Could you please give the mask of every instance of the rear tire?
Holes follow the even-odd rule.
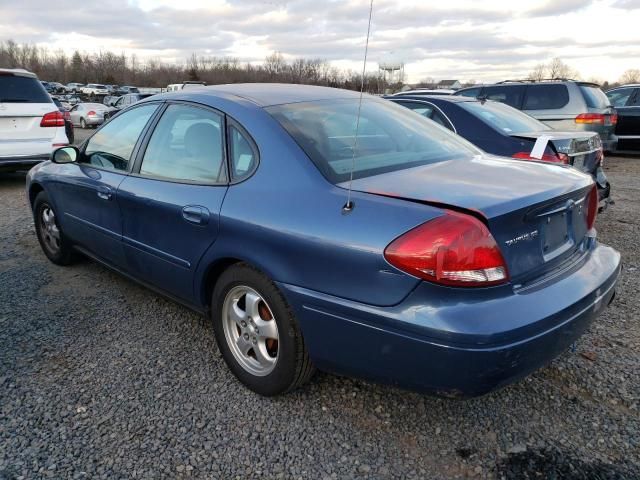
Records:
[[[244,385],[255,392],[265,396],[273,396],[293,390],[307,382],[315,372],[315,368],[311,362],[299,327],[292,310],[273,282],[261,272],[245,263],[239,263],[228,268],[218,279],[212,295],[212,318],[216,340],[225,361],[232,372]]]
[[[87,126],[86,122],[84,118],[81,118],[80,121],[80,128],[85,129],[87,128]]]
[[[59,225],[58,218],[59,218],[51,204],[47,193],[43,191],[36,196],[33,207],[34,220],[37,237],[43,251],[49,260],[58,265],[69,265],[75,262],[76,255],[69,241],[65,236]]]

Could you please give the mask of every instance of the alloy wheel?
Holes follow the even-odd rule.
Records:
[[[45,244],[52,254],[56,254],[61,249],[60,236],[60,232],[55,219],[55,214],[48,204],[44,204],[41,210],[40,221],[40,231]]]
[[[248,372],[257,376],[265,376],[272,372],[276,365],[278,359],[279,343],[278,329],[276,321],[271,309],[263,297],[256,290],[244,285],[240,285],[232,288],[227,294],[224,301],[222,311],[222,320],[225,338],[230,349],[236,361]]]

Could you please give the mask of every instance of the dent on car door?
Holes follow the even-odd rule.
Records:
[[[122,231],[122,221],[117,200],[117,188],[128,173],[135,147],[144,128],[157,109],[157,104],[150,104],[131,111],[100,129],[87,143],[82,151],[78,162],[62,166],[53,187],[57,206],[63,213],[62,217],[63,227],[67,235],[92,254],[116,266],[122,266],[124,257],[121,241]]]
[[[181,103],[168,105],[152,131],[147,136],[146,145],[140,153],[134,174],[126,178],[119,187],[118,195],[123,218],[123,241],[128,271],[135,276],[186,302],[194,303],[193,279],[199,260],[218,235],[219,214],[228,186],[225,147],[225,124],[223,115],[210,109]]]

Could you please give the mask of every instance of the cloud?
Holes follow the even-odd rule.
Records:
[[[185,60],[193,53],[210,56],[233,56],[242,61],[258,62],[274,50],[288,57],[310,57],[326,59],[341,65],[357,65],[362,59],[369,4],[368,0],[186,0],[82,0],[22,0],[19,7],[3,7],[0,19],[0,41],[9,39],[72,51],[76,49],[89,52],[104,50],[137,54],[139,61],[148,58]],[[635,27],[640,21],[639,0],[616,0],[614,4],[591,0],[567,0],[561,1],[525,0],[508,4],[498,0],[450,0],[445,4],[415,0],[375,0],[369,58],[374,61],[390,56],[403,60],[413,81],[425,76],[472,76],[477,79],[525,74],[534,65],[554,57],[575,59],[577,69],[581,59],[605,56],[607,48],[626,52],[628,69],[640,63],[640,55],[626,46],[640,44],[640,35]],[[621,56],[610,54],[611,63],[599,66],[597,72],[624,69]],[[585,62],[586,68],[597,68]]]

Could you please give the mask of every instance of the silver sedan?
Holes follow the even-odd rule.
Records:
[[[80,126],[80,128],[87,128],[92,126],[94,127],[103,123],[104,121],[104,114],[108,107],[98,103],[81,103],[74,106],[70,111],[70,119],[74,126]]]

